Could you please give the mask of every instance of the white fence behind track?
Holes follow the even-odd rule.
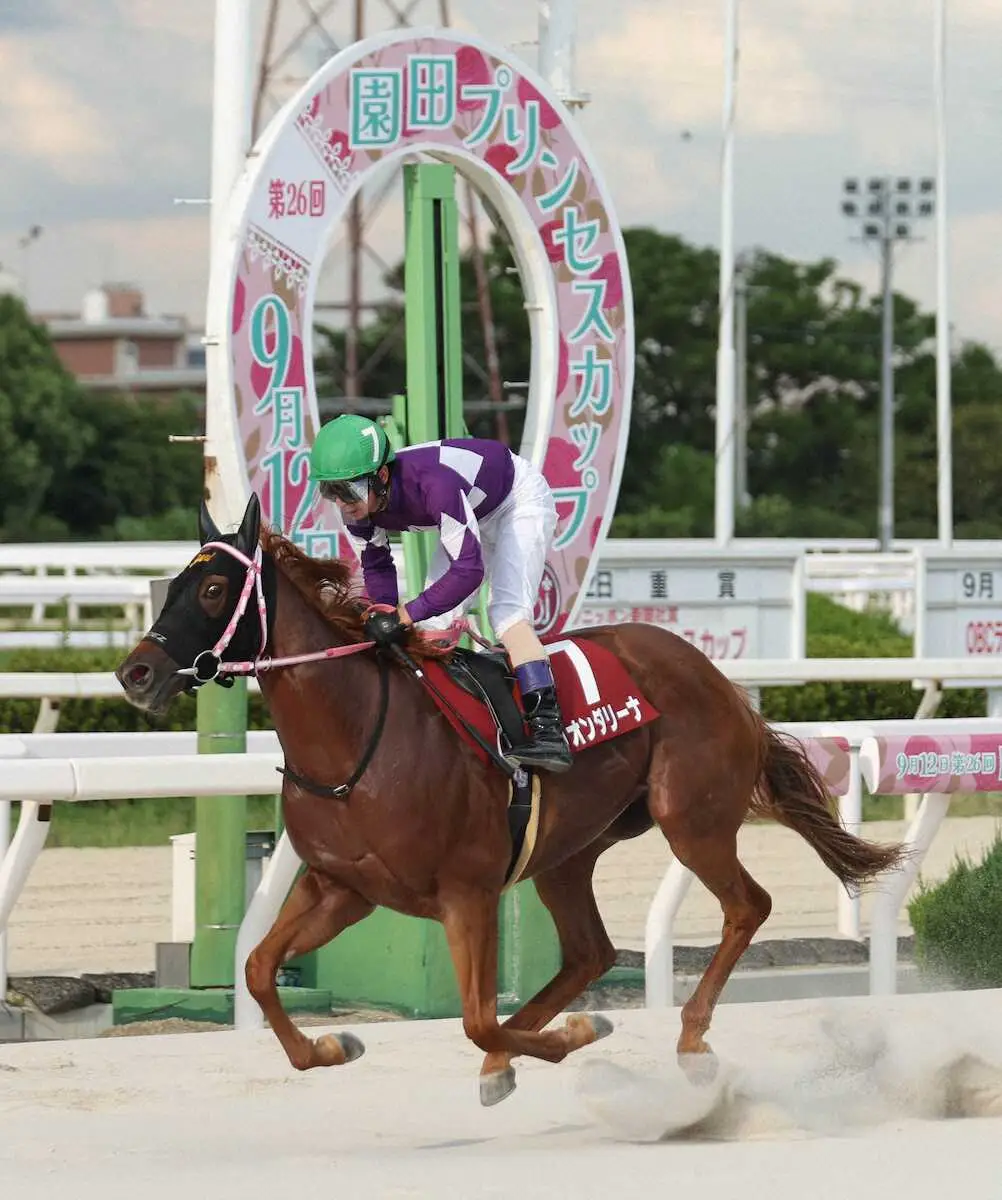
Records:
[[[137,633],[148,624],[148,608],[136,610],[148,597],[137,597],[138,581],[175,574],[190,560],[198,545],[194,542],[9,544],[0,545],[0,616],[5,608],[31,604],[33,624],[40,623],[46,605],[67,604],[71,625],[78,621],[81,606],[89,604],[117,607],[131,620],[130,630]],[[762,556],[803,552],[805,589],[824,593],[858,612],[872,607],[889,612],[907,634],[915,629],[916,547],[936,545],[931,542],[900,542],[892,552],[876,552],[876,543],[865,539],[736,539],[728,550]],[[713,544],[701,539],[668,539],[642,542],[650,551],[652,565],[659,565]],[[954,552],[997,553],[1002,559],[1002,543],[993,541],[955,541]],[[632,539],[610,539],[608,554],[599,562],[597,573],[613,566],[632,544]],[[41,644],[38,631],[23,631],[24,642],[15,643],[11,630],[0,636],[0,644]],[[81,642],[74,630],[69,644],[102,644]],[[397,554],[398,569],[402,570],[402,558]]]
[[[190,795],[273,794],[280,789],[276,769],[282,760],[272,733],[250,733],[247,754],[203,757],[193,752],[194,733],[58,734],[50,733],[0,737],[0,849],[7,848],[0,862],[0,937],[5,932],[9,915],[49,830],[46,808],[54,802]],[[848,795],[841,800],[843,821],[853,831],[860,828],[862,796],[858,758],[863,740],[880,732],[923,734],[990,734],[1002,740],[1002,661],[929,659],[815,660],[727,661],[719,665],[733,680],[750,685],[820,681],[898,680],[929,687],[948,679],[989,686],[991,716],[979,719],[797,724],[778,727],[800,738],[843,736],[849,741],[853,764]],[[286,837],[282,836],[250,905],[238,936],[236,1017],[239,1028],[260,1024],[261,1014],[243,986],[243,963],[249,950],[268,931],[300,864]],[[672,1003],[672,925],[692,876],[675,860],[661,883],[647,919],[647,996],[650,1005]],[[897,939],[887,937],[885,926],[894,927],[905,890],[901,886],[905,871],[917,869],[939,822],[925,821],[910,829],[906,842],[915,852],[909,866],[884,878],[880,888],[889,899],[875,909],[874,922],[881,922],[882,936],[872,938],[871,991],[892,989]],[[45,703],[71,696],[123,696],[115,678],[109,673],[48,675],[40,673],[0,676],[0,695],[39,698]],[[839,930],[858,938],[858,902],[840,902]],[[23,801],[17,833],[7,846],[9,805],[14,800]]]

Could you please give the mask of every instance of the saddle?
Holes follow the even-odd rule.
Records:
[[[504,650],[475,652],[464,648],[456,648],[443,664],[450,678],[460,689],[486,705],[502,738],[501,751],[526,745],[528,741],[521,708],[515,697],[516,681]]]
[[[659,718],[658,710],[651,705],[616,655],[590,638],[571,634],[544,638],[571,750],[577,753],[633,731]],[[432,694],[446,719],[486,762],[490,757],[470,734],[469,725],[487,742],[496,736],[501,755],[528,743],[515,677],[505,654],[499,650],[478,652],[456,647],[447,659],[425,659],[423,669],[439,695]],[[520,767],[512,780],[509,817],[515,851],[509,879],[517,878],[525,849],[532,840],[532,813],[538,806],[538,782]]]
[[[443,665],[449,677],[459,688],[487,707],[499,731],[499,748],[501,752],[528,742],[521,708],[515,697],[515,678],[504,650],[476,652],[457,647]],[[510,783],[508,814],[509,831],[512,839],[512,853],[505,879],[505,890],[517,882],[525,868],[535,843],[540,797],[538,776],[519,767]]]

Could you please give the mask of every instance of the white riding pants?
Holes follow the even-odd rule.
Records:
[[[531,624],[547,555],[555,532],[557,517],[556,506],[550,488],[541,472],[525,459],[513,453],[515,472],[511,492],[497,509],[478,523],[488,592],[488,615],[494,635],[500,638],[513,624],[524,620]],[[469,613],[478,600],[479,590],[448,613],[420,622],[422,628],[442,629]],[[427,587],[447,572],[452,562],[440,543],[432,557],[426,582]]]

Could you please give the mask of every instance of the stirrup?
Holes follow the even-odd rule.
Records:
[[[566,772],[573,766],[573,759],[569,746],[542,747],[537,743],[533,742],[507,751],[506,760],[513,765],[558,773]]]

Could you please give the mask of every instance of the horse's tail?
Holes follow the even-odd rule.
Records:
[[[846,887],[854,892],[860,885],[901,862],[906,851],[898,844],[883,845],[860,838],[846,830],[833,807],[830,793],[821,775],[801,743],[773,729],[756,713],[760,728],[763,764],[751,805],[751,814],[776,820],[801,835],[817,853],[823,862]]]

